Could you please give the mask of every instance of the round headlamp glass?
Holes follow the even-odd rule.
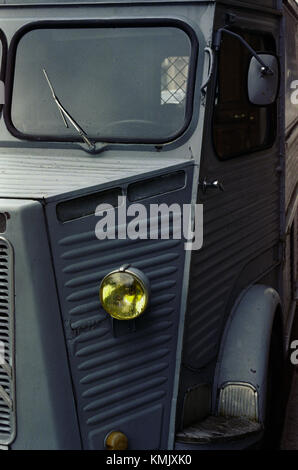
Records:
[[[149,297],[149,292],[145,281],[136,272],[119,270],[108,274],[103,280],[100,287],[100,300],[103,307],[108,314],[119,320],[131,320],[141,315],[145,310],[147,306]]]

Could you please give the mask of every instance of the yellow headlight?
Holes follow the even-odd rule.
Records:
[[[108,314],[119,320],[131,320],[141,315],[145,310],[147,306],[149,298],[149,284],[144,275],[139,271],[133,268],[125,270],[121,268],[117,271],[114,271],[107,275],[103,280],[100,287],[100,300],[103,307]]]

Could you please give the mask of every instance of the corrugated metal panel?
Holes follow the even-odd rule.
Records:
[[[294,268],[293,261],[294,254],[293,249],[293,238],[292,240],[293,235],[294,225],[290,231],[285,238],[284,257],[283,281],[283,286],[284,290],[283,294],[283,302],[286,313],[290,311],[291,303],[293,300],[293,285],[294,277],[293,266]]]
[[[14,309],[13,305],[14,301],[13,280],[13,252],[11,246],[4,238],[0,237],[0,339],[1,343],[0,372],[0,444],[5,445],[10,444],[13,440],[15,436],[15,416],[14,369]]]
[[[285,311],[290,313],[290,309],[295,296],[295,283],[297,279],[297,276],[295,264],[295,244],[297,244],[297,223],[295,223],[297,209],[298,189],[297,174],[298,176],[298,128],[294,128],[286,142],[286,151],[285,170],[286,174],[285,181],[285,192],[286,214],[288,227],[285,236],[284,258],[283,281],[283,299]]]
[[[111,180],[126,178],[147,172],[153,171],[183,162],[183,160],[170,159],[157,153],[147,153],[142,160],[142,165],[140,165],[140,152],[137,158],[122,155],[120,159],[116,153],[109,152],[105,155],[99,154],[98,156],[82,155],[65,156],[49,155],[34,155],[28,156],[28,150],[26,155],[6,155],[0,154],[0,197],[27,198],[40,199],[111,182]]]
[[[298,197],[298,186],[297,182],[298,168],[298,127],[293,133],[286,143],[286,180],[285,178],[286,184],[286,211],[292,198]]]
[[[279,4],[278,0],[263,0],[261,4],[264,7],[273,8],[277,8],[279,7],[278,3]],[[252,4],[258,6],[260,6],[260,1],[258,0],[237,0],[241,2],[239,3]]]
[[[57,222],[54,203],[48,206],[48,213],[55,267],[68,347],[82,436],[85,448],[102,449],[107,432],[119,429],[128,435],[130,448],[137,449],[167,448],[169,420],[175,370],[177,338],[180,309],[180,300],[185,254],[183,240],[97,240],[95,236],[95,217],[86,217],[62,224]],[[102,278],[109,272],[128,262],[145,272],[151,283],[151,303],[145,314],[131,323],[111,319],[102,309],[99,299],[99,286]],[[150,203],[189,203],[191,195],[192,168],[188,167],[187,174],[189,185],[174,192],[142,200],[145,207]]]
[[[274,262],[272,255],[262,263],[258,261],[251,274],[243,272],[255,258],[278,244],[279,238],[279,175],[276,169],[278,165],[278,157],[265,155],[256,158],[232,160],[223,163],[219,170],[220,180],[224,185],[225,193],[209,192],[204,196],[200,193],[199,198],[204,204],[204,247],[198,252],[193,252],[191,269],[189,294],[184,345],[184,364],[197,370],[205,366],[216,357],[220,338],[225,319],[227,306],[233,296],[253,279],[271,266]],[[243,275],[243,287],[238,284]]]

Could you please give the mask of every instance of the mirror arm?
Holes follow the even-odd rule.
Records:
[[[272,70],[267,66],[255,51],[241,36],[236,33],[233,32],[228,29],[223,27],[223,28],[218,29],[215,34],[213,45],[215,49],[216,53],[217,52],[219,51],[222,37],[222,33],[225,33],[238,39],[251,53],[255,58],[261,65],[261,73],[264,75],[272,75],[274,74]]]
[[[213,71],[214,65],[214,53],[212,49],[208,46],[207,45],[203,51],[209,55],[209,68],[208,75],[206,79],[201,86],[201,91],[203,94],[204,96],[206,93],[206,89],[211,79]]]

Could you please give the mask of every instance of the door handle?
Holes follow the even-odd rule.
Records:
[[[217,180],[207,181],[206,177],[201,184],[200,182],[199,186],[201,187],[203,193],[205,194],[209,189],[213,190],[217,190],[224,191],[224,187],[222,183],[221,182]]]

